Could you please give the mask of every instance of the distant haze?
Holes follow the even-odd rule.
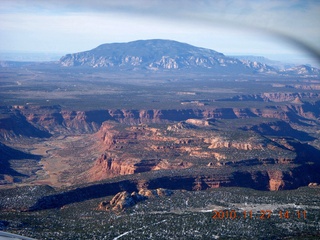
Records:
[[[53,53],[55,52],[27,52],[13,51],[11,52],[0,52],[0,61],[9,61],[32,62],[36,62],[59,61],[61,57],[65,55],[68,52]],[[284,64],[300,65],[304,64],[308,64],[318,68],[320,68],[320,63],[316,61],[305,55],[282,55],[272,54],[274,55],[267,54],[262,56],[261,54],[240,54],[234,53],[236,54],[226,54],[226,55],[241,59],[245,56],[245,57],[249,56],[258,61],[271,65],[270,63],[262,61],[260,58],[266,58],[272,62],[274,61],[283,63]],[[91,49],[85,49],[82,51],[89,50]],[[248,59],[251,60],[253,59]]]
[[[34,62],[53,61],[58,61],[64,53],[57,53],[35,52],[0,52],[0,61],[14,61],[29,62],[27,61]]]

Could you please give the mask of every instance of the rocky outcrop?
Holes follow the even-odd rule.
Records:
[[[178,161],[168,162],[167,160],[157,159],[144,159],[134,158],[130,156],[124,157],[127,155],[121,155],[121,157],[114,156],[110,153],[106,152],[99,157],[95,162],[95,164],[88,172],[88,181],[97,181],[121,175],[126,175],[151,171],[158,170],[179,169],[183,169],[191,167],[192,165],[191,163],[182,161]]]
[[[269,190],[272,191],[276,191],[284,189],[285,185],[284,175],[283,172],[279,171],[270,171],[269,173],[268,171],[269,179]]]
[[[130,207],[136,204],[141,201],[145,200],[149,198],[158,197],[168,196],[172,194],[172,191],[165,189],[160,188],[155,190],[141,189],[138,193],[134,191],[130,194],[129,192],[125,191],[120,192],[115,195],[110,201],[104,201],[100,203],[97,209],[100,210],[105,210],[122,211],[129,207]]]
[[[308,184],[308,187],[318,187],[319,185],[319,183],[312,182]]]
[[[148,198],[157,197],[169,196],[173,194],[173,192],[172,191],[168,189],[159,188],[152,190],[143,188],[145,189],[139,189],[139,194],[140,194]]]
[[[202,127],[205,126],[209,126],[211,125],[209,121],[208,120],[198,119],[188,119],[187,118],[186,123],[193,125]]]
[[[260,143],[258,143],[252,140],[253,141],[235,141],[228,139],[220,137],[214,137],[216,138],[205,139],[204,142],[210,144],[209,149],[229,148],[233,148],[241,150],[259,150],[266,149],[267,147],[267,145]]]
[[[124,160],[111,155],[112,154],[104,153],[96,160],[95,165],[91,168],[89,172],[90,178],[93,181],[97,181],[103,179],[109,178],[120,175],[126,175],[136,173],[136,168],[135,163],[139,161],[138,159],[128,159]]]
[[[126,191],[122,191],[124,192],[120,192],[113,197],[111,201],[107,202],[104,201],[100,203],[97,209],[100,210],[106,210],[121,211],[136,204],[136,203],[145,199],[147,199],[142,195],[135,193],[137,192],[132,192],[131,194]]]

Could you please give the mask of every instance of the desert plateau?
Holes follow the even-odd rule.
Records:
[[[154,39],[118,44],[103,44],[91,50],[62,56],[59,62],[20,62],[4,61],[0,64],[0,229],[38,239],[163,239],[222,239],[239,237],[245,239],[317,239],[320,235],[319,213],[320,207],[320,70],[307,65],[279,68],[255,61],[239,59],[211,50],[169,40]]]

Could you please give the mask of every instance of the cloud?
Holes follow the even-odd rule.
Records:
[[[216,1],[200,0],[196,1],[192,0],[121,0],[112,1],[92,0],[66,0],[57,2],[56,0],[1,0],[0,12],[21,12],[53,14],[66,14],[78,12],[98,12],[102,13],[115,12],[164,18],[187,20],[188,18],[193,17],[195,21],[198,20],[202,21],[211,19],[216,21],[218,20],[223,24],[247,25],[252,27],[256,27],[281,30],[284,31],[287,29],[300,28],[308,29],[308,25],[313,26],[320,21],[319,11],[320,5],[320,1],[304,0],[214,0]]]
[[[303,32],[308,30],[308,34],[314,34],[320,31],[314,28],[320,23],[319,9],[320,11],[320,1],[314,0],[234,0],[214,0],[216,1],[200,0],[196,1],[192,0],[121,0],[112,1],[92,0],[66,0],[57,2],[56,0],[2,0],[0,11],[27,11],[35,13],[58,14],[62,14],[80,12],[101,12],[99,13],[117,12],[146,16],[175,19],[186,21],[211,21],[211,25],[217,22],[220,24],[231,24],[237,26],[245,26],[271,30],[275,30],[293,34],[295,28]]]

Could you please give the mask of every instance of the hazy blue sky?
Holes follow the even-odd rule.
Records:
[[[310,64],[312,61],[306,51],[320,52],[320,0],[211,0],[116,0],[112,1],[92,0],[1,0],[0,7],[0,52],[20,51],[27,52],[72,53],[91,49],[103,43],[126,42],[141,39],[151,39],[156,38],[177,40],[197,46],[209,48],[227,54],[250,54],[266,56],[273,59],[302,58]]]

